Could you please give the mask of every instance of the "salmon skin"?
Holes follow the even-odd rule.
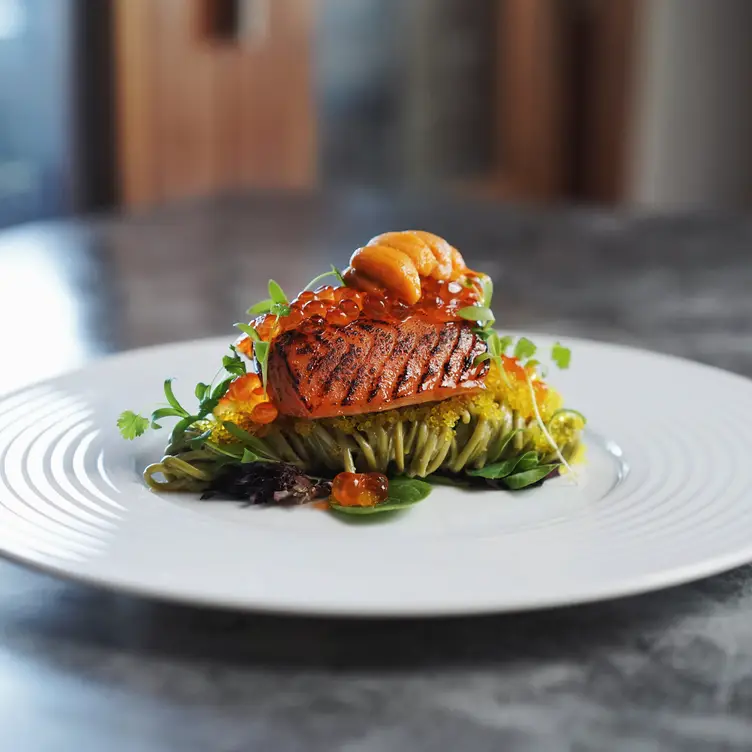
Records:
[[[381,411],[418,403],[433,401],[481,390],[489,365],[488,360],[475,365],[475,358],[487,350],[486,343],[474,332],[471,323],[460,321],[438,322],[416,315],[403,321],[389,322],[360,318],[343,327],[324,324],[315,331],[289,331],[278,337],[271,346],[268,365],[268,383],[274,403],[282,415],[311,419]]]

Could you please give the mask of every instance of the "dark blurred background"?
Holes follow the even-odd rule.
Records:
[[[682,208],[748,208],[752,197],[752,8],[750,0],[0,0],[0,227],[34,219],[113,209],[132,209],[245,187],[277,189],[345,188],[363,186],[449,191],[535,203],[581,202],[634,205],[659,210]]]

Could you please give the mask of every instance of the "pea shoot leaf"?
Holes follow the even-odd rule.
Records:
[[[270,346],[268,342],[254,342],[254,354],[261,368],[262,383],[266,391],[268,366],[268,355]]]
[[[173,378],[165,379],[164,386],[164,390],[165,396],[169,404],[183,416],[187,416],[188,412],[184,409],[175,396],[173,391],[172,384]]]
[[[280,285],[274,280],[269,280],[268,287],[269,296],[274,303],[279,304],[287,305],[288,300]]]
[[[250,307],[247,311],[247,314],[253,316],[257,316],[268,313],[270,312],[275,302],[271,299],[267,299],[259,302]]]
[[[159,408],[153,411],[151,415],[151,427],[158,430],[162,428],[158,423],[158,421],[166,417],[178,417],[182,418],[185,417],[183,412],[172,407],[165,407],[163,408]]]
[[[252,339],[252,341],[257,342],[261,342],[261,337],[253,327],[247,324],[240,322],[233,325]]]
[[[479,279],[483,293],[483,306],[490,309],[493,293],[493,281],[489,276],[484,274],[479,276]]]
[[[459,310],[457,314],[462,318],[473,321],[486,322],[492,322],[495,320],[493,312],[487,307],[474,305],[465,307]]]

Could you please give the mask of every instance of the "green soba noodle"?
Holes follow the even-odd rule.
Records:
[[[538,449],[541,464],[561,462],[555,447],[541,448],[541,429],[535,419],[528,419],[504,405],[491,416],[470,404],[464,409],[455,425],[438,426],[424,419],[411,420],[395,410],[395,420],[379,421],[345,430],[337,419],[320,419],[303,424],[282,420],[270,426],[262,439],[252,436],[253,446],[240,439],[234,443],[215,444],[189,431],[169,447],[166,457],[145,469],[144,477],[149,486],[159,491],[200,491],[207,487],[224,463],[241,461],[246,446],[256,452],[262,447],[268,458],[291,463],[312,474],[330,476],[342,471],[357,472],[377,472],[423,478],[434,473],[458,474]],[[548,432],[554,436],[564,460],[572,459],[579,445],[583,420],[578,412],[559,409],[547,424]]]

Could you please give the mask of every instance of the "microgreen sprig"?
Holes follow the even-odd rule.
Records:
[[[253,351],[260,370],[264,392],[266,395],[267,383],[268,359],[269,350],[270,346],[268,342],[264,342],[256,330],[251,325],[242,323],[236,323],[235,327],[250,337],[253,343]]]
[[[497,363],[501,376],[508,388],[510,384],[504,366],[503,356],[514,343],[513,356],[522,366],[530,393],[534,414],[541,431],[563,465],[576,477],[563,455],[560,448],[551,435],[542,419],[529,369],[536,369],[545,377],[547,373],[546,367],[535,357],[539,349],[529,338],[521,337],[515,341],[509,334],[502,337],[493,329],[494,317],[491,308],[493,285],[489,277],[484,275],[479,278],[483,295],[482,305],[477,304],[463,308],[458,311],[458,316],[480,324],[473,331],[486,342],[487,351],[476,357],[475,365],[491,360]],[[571,361],[571,351],[557,341],[551,348],[550,359],[560,369],[568,368]],[[526,467],[520,475],[518,482],[533,482],[542,471]]]
[[[173,429],[170,443],[173,444],[182,437],[187,428],[210,415],[227,392],[232,382],[239,376],[246,372],[245,362],[241,359],[235,347],[231,347],[232,354],[223,357],[223,368],[218,371],[217,377],[223,370],[229,375],[216,385],[199,382],[194,389],[194,394],[199,403],[193,412],[185,408],[176,397],[173,387],[173,379],[166,379],[163,388],[167,404],[153,410],[148,418],[133,411],[126,410],[118,417],[117,424],[123,438],[130,440],[140,437],[150,428],[157,430],[161,429],[161,420],[170,417],[180,418]]]
[[[491,326],[495,320],[494,314],[488,306],[473,305],[471,306],[463,307],[457,311],[457,315],[465,319],[482,323],[488,326]]]
[[[253,316],[258,316],[266,314],[270,314],[274,315],[278,318],[290,314],[290,308],[289,302],[281,286],[274,280],[269,280],[268,285],[268,290],[269,298],[256,303],[247,310],[247,314]]]
[[[331,264],[331,270],[318,275],[314,278],[305,286],[304,290],[308,290],[321,281],[331,276],[335,277],[341,286],[346,286],[346,282],[341,271],[335,266]]]

